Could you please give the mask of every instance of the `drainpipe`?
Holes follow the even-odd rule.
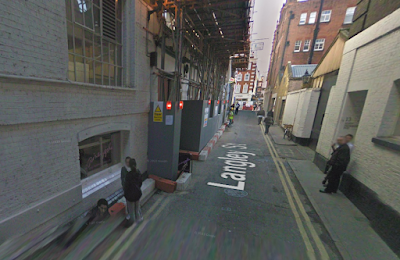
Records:
[[[281,71],[283,64],[285,53],[287,45],[287,43],[289,32],[291,21],[294,17],[293,11],[290,11],[289,22],[288,20],[288,25],[285,38],[284,47],[281,59],[280,66],[278,71]]]
[[[320,21],[323,8],[324,0],[321,0],[321,2],[319,12],[317,18],[316,24],[312,41],[312,44],[308,61],[308,64],[312,64],[313,55],[314,55],[315,42],[318,36],[320,25]]]

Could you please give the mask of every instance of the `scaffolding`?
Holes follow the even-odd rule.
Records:
[[[182,82],[188,85],[188,98],[198,100],[214,99],[225,100],[223,88],[225,84],[230,79],[226,79],[230,59],[235,55],[240,55],[241,59],[248,59],[250,49],[249,32],[250,0],[153,0],[152,6],[153,10],[148,12],[148,20],[151,15],[156,15],[160,27],[158,33],[152,33],[157,47],[161,49],[161,64],[156,73],[160,80],[161,101],[177,101],[181,100]],[[175,72],[165,72],[165,55],[167,51],[175,57]],[[166,79],[174,83],[169,85]],[[183,74],[188,75],[183,78]]]

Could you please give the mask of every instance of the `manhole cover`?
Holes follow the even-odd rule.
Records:
[[[245,191],[241,191],[229,189],[225,189],[224,191],[227,195],[235,197],[244,197],[248,195],[249,194]]]

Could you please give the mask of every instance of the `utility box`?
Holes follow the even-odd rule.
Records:
[[[148,146],[148,173],[160,177],[174,181],[177,179],[178,171],[181,125],[182,111],[179,107],[179,102],[151,102],[149,115]]]

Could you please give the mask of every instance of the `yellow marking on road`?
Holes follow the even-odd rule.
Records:
[[[132,235],[128,241],[126,241],[122,247],[117,253],[115,257],[112,258],[114,259],[121,259],[122,256],[130,246],[131,248],[133,244],[136,239],[149,222],[153,219],[156,219],[157,217],[166,206],[167,204],[167,200],[165,200],[165,202],[160,206],[156,212],[150,219],[146,218],[146,219]]]
[[[137,223],[135,223],[135,224],[128,228],[120,238],[115,242],[111,248],[106,251],[100,259],[101,260],[106,260],[110,258],[110,257],[118,248],[122,243],[126,242],[127,237],[128,237],[135,228],[137,225]],[[144,219],[147,219],[151,214],[164,199],[166,197],[162,196],[161,196],[144,215]]]
[[[290,189],[302,215],[306,223],[307,227],[310,232],[313,239],[320,253],[322,259],[326,260],[330,259],[325,247],[322,242],[315,229],[311,222],[311,221],[308,215],[305,210],[304,206],[299,197],[297,191],[296,191],[288,173],[285,166],[284,165],[275,148],[269,136],[264,134],[264,138],[267,143],[268,146],[272,148],[273,152],[272,156],[276,158],[280,165],[284,173],[285,178],[287,182],[289,185]],[[263,130],[263,127],[260,128]]]
[[[278,171],[278,174],[284,189],[286,196],[287,196],[290,207],[295,218],[296,223],[299,229],[299,231],[305,244],[307,252],[307,254],[310,260],[314,260],[316,259],[315,252],[312,246],[309,238],[306,231],[301,218],[297,210],[284,177],[277,161],[277,159],[274,154],[264,134],[263,135],[264,139],[271,154],[271,156],[273,160]],[[261,130],[263,130],[263,126],[260,126]]]
[[[269,136],[266,136],[267,140],[269,141],[270,145],[275,153],[275,157],[276,157],[283,170],[285,176],[290,188],[292,191],[293,195],[304,218],[307,226],[318,249],[321,255],[322,259],[329,259],[329,256],[324,245],[323,244],[314,227],[312,224],[310,219],[308,215],[305,210],[304,206],[299,197],[297,191],[296,191],[288,173],[282,161],[279,157],[277,152]]]

